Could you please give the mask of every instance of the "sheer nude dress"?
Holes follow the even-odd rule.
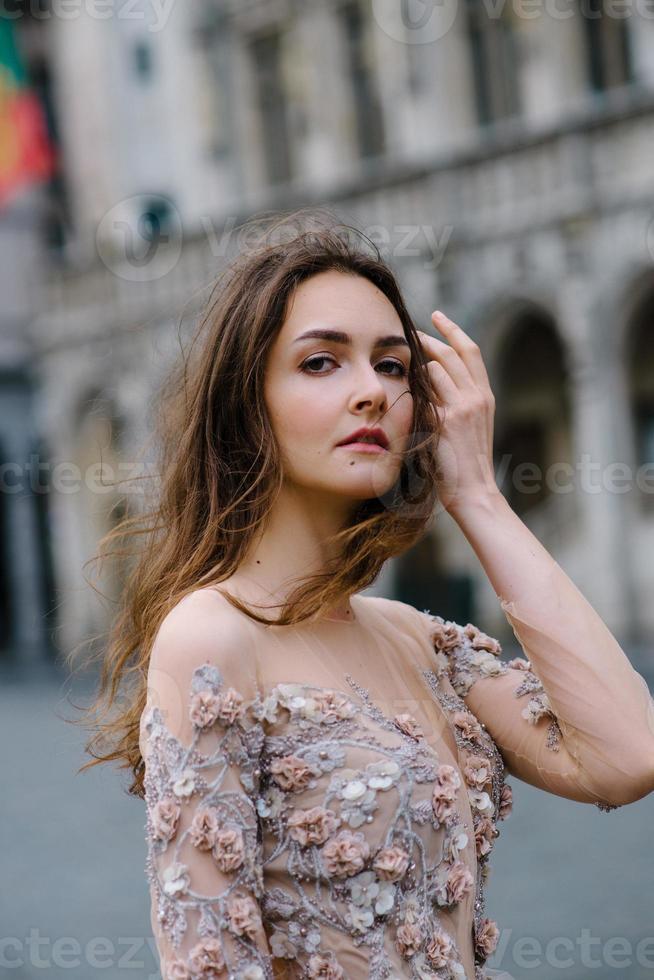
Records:
[[[574,622],[543,623],[502,599],[500,604],[527,658],[502,660],[500,644],[471,624],[461,625],[395,600],[353,594],[353,621],[329,618],[290,627],[263,627],[233,607],[217,588],[199,589],[181,600],[162,622],[150,655],[147,704],[141,718],[140,745],[145,764],[147,873],[151,898],[151,921],[164,980],[291,978],[482,978],[511,976],[484,966],[496,947],[500,928],[485,910],[484,885],[495,840],[513,804],[509,775],[570,799],[590,803],[607,812],[654,791],[654,703],[646,683],[588,604]],[[550,584],[562,601],[574,586],[554,562]]]

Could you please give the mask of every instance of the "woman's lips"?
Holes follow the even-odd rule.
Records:
[[[378,443],[362,442],[355,442],[346,443],[336,447],[338,448],[347,449],[355,451],[359,451],[367,453],[385,453],[388,451]]]

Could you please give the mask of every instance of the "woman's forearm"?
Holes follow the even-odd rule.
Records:
[[[654,789],[654,702],[644,679],[636,670],[601,617],[498,491],[451,513],[477,555],[500,601],[501,607],[550,700],[570,748],[595,786],[624,777],[634,781],[638,795]]]

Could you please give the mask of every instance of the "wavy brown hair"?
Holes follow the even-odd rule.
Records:
[[[78,770],[113,760],[134,774],[127,793],[144,798],[144,766],[139,747],[140,717],[145,706],[149,653],[163,618],[182,598],[202,585],[216,584],[233,575],[271,510],[284,480],[280,455],[263,398],[267,354],[283,324],[288,304],[298,284],[328,269],[366,278],[385,294],[400,317],[412,356],[407,382],[414,401],[413,425],[395,485],[384,496],[359,501],[348,524],[333,537],[338,557],[319,573],[300,581],[277,616],[270,620],[227,593],[228,601],[259,622],[289,625],[320,615],[323,610],[374,582],[387,558],[403,553],[425,533],[435,511],[438,476],[434,453],[440,434],[437,397],[424,367],[426,358],[394,273],[371,240],[351,226],[338,223],[332,216],[325,226],[315,226],[316,211],[309,212],[314,227],[296,229],[306,211],[293,211],[286,218],[275,215],[271,225],[257,218],[257,238],[228,265],[215,282],[191,344],[158,393],[154,415],[159,459],[158,489],[152,506],[127,516],[101,541],[94,562],[108,557],[129,558],[127,571],[122,572],[118,609],[98,656],[101,668],[95,700],[87,711],[93,719],[93,735],[84,748],[94,758]],[[132,551],[111,548],[117,540],[138,546]],[[285,241],[280,232],[291,227],[295,230]]]

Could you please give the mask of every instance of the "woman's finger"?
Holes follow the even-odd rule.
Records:
[[[480,348],[465,332],[462,328],[439,310],[432,312],[432,322],[443,334],[451,346],[459,355],[464,362],[474,382],[480,387],[490,388],[490,383]]]
[[[444,366],[435,360],[430,360],[425,366],[430,376],[432,385],[442,401],[453,404],[460,396],[460,390],[453,379]]]
[[[443,367],[450,377],[456,388],[464,390],[474,384],[474,380],[467,367],[455,349],[437,338],[432,337],[422,331],[418,331],[422,344],[427,356]]]

